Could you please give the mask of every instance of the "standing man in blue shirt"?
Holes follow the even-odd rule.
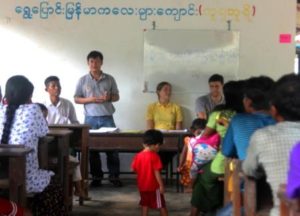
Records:
[[[119,100],[119,91],[115,79],[111,75],[104,73],[101,69],[103,62],[103,56],[101,52],[97,51],[91,51],[87,57],[87,61],[89,68],[89,73],[81,77],[77,85],[75,95],[74,94],[75,103],[80,104],[84,104],[85,123],[90,125],[92,129],[98,129],[102,127],[116,127],[113,117],[115,109],[112,103]],[[109,172],[109,179],[112,184],[117,187],[123,186],[120,180],[119,181],[120,165],[119,156],[117,150],[112,152],[107,152],[107,164]],[[93,179],[91,186],[101,186],[101,181],[103,177],[103,172],[101,166],[101,162],[99,152],[91,151],[90,154],[90,168]]]

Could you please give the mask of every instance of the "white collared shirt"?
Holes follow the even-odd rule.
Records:
[[[47,118],[48,124],[70,124],[70,123],[74,124],[78,124],[79,122],[76,115],[75,109],[73,105],[69,100],[62,98],[61,97],[56,107],[55,105],[51,103],[50,99],[49,97],[45,103],[44,103],[46,106],[48,110],[48,114]]]

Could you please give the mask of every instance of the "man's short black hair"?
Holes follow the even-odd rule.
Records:
[[[273,79],[267,76],[259,76],[255,77],[251,77],[245,81],[244,90],[244,96],[252,100],[251,106],[256,110],[268,110],[270,107],[270,92],[272,89],[275,83]]]
[[[222,75],[218,74],[214,74],[211,76],[210,77],[208,81],[208,83],[213,82],[221,82],[219,83],[224,84],[224,79]]]
[[[91,51],[87,56],[87,61],[92,58],[93,59],[100,58],[101,61],[103,61],[103,54],[101,52],[94,50],[95,51]]]
[[[45,86],[47,87],[48,86],[50,82],[59,82],[59,78],[56,76],[50,76],[46,78],[44,82]]]
[[[250,78],[246,80],[245,86],[245,90],[252,89],[258,89],[264,92],[268,93],[273,87],[273,86],[275,83],[273,79],[267,76],[258,76],[256,77],[250,77]]]
[[[144,133],[143,138],[143,144],[148,145],[155,145],[157,144],[162,145],[163,143],[163,135],[161,131],[153,129],[149,129],[151,130],[148,130]]]
[[[251,106],[254,110],[258,111],[261,110],[268,110],[270,109],[270,105],[269,98],[267,92],[265,92],[261,90],[256,88],[251,88],[253,89],[247,89],[244,94],[244,98],[245,97],[251,100]]]
[[[299,95],[300,89],[300,77],[294,74],[288,74],[283,76],[276,82],[272,91],[271,100],[271,104],[275,106],[279,114],[283,117],[285,121],[300,121],[300,99]]]

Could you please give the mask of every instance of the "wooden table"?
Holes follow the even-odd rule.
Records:
[[[2,144],[0,144],[0,157],[3,158],[8,158],[9,163],[8,172],[8,179],[4,180],[1,180],[1,186],[7,187],[9,190],[9,199],[15,202],[24,207],[26,206],[26,177],[25,179],[26,173],[26,154],[31,153],[32,149],[22,146]]]
[[[79,149],[81,152],[81,172],[82,176],[86,179],[88,178],[88,155],[89,135],[89,130],[90,126],[86,124],[50,124],[49,127],[51,129],[65,129],[69,130],[73,132],[70,136],[70,146]]]
[[[88,179],[88,155],[89,135],[89,130],[90,126],[86,124],[50,124],[49,127],[50,130],[65,129],[72,131],[72,134],[70,134],[70,145],[71,147],[75,147],[77,149],[81,152],[80,163],[82,179],[82,187],[85,191],[85,192],[88,197],[88,187],[86,187],[85,183]],[[83,200],[79,198],[79,204],[81,205],[83,204]]]
[[[57,156],[57,162],[58,166],[56,168],[56,172],[60,179],[61,183],[64,183],[63,178],[64,180],[64,176],[66,173],[64,170],[66,165],[65,163],[66,157],[68,162],[69,155],[69,151],[70,135],[73,133],[70,130],[50,129],[47,135],[54,138],[54,141],[53,141],[48,144],[53,145],[51,144],[53,143],[57,144],[54,146],[50,146],[48,145],[49,153],[53,156]]]
[[[264,177],[257,179],[244,175],[243,177],[244,185],[244,189],[243,198],[245,215],[248,216],[265,215],[269,215],[271,209],[272,209],[273,205],[273,201],[272,192],[270,187],[266,181],[266,177]]]
[[[289,199],[286,194],[286,184],[280,184],[278,191],[277,196],[280,200],[280,216],[300,216],[300,198],[296,199]]]
[[[69,210],[72,206],[72,201],[69,195],[69,185],[68,170],[69,154],[69,150],[70,136],[73,132],[71,130],[63,129],[50,129],[47,135],[54,138],[54,140],[48,144],[48,150],[49,158],[53,158],[53,155],[57,160],[56,166],[53,167],[54,171],[58,177],[63,187],[64,199],[64,203],[65,205]]]
[[[93,151],[93,150],[105,152],[110,151],[114,151],[116,150],[120,152],[137,152],[143,149],[142,142],[143,144],[143,133],[132,133],[124,132],[102,133],[96,133],[92,132],[94,133],[90,133],[89,144],[89,149]],[[183,132],[175,132],[171,133],[167,132],[164,135],[164,144],[160,147],[160,151],[167,152],[177,152],[177,167],[179,163],[179,155],[182,148],[184,144],[184,137],[190,134]],[[179,175],[176,171],[176,181],[177,191],[179,191]]]

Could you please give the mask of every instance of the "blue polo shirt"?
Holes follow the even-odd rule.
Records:
[[[243,161],[246,157],[246,154],[250,139],[251,135],[258,129],[266,126],[275,124],[275,120],[268,114],[262,113],[257,112],[252,114],[246,113],[241,114],[241,113],[235,115],[232,119],[230,123],[227,131],[223,140],[222,149],[222,153],[227,157],[236,157]]]

